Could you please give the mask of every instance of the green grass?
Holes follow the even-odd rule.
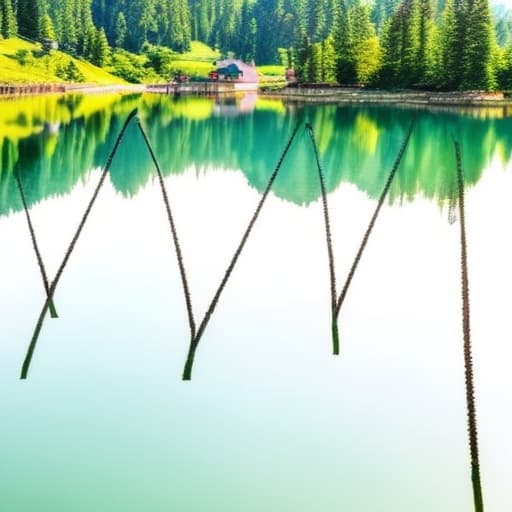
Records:
[[[214,64],[206,62],[191,61],[181,60],[172,62],[170,68],[172,74],[179,72],[183,72],[190,77],[202,77],[204,78],[208,76],[209,72],[215,69]]]
[[[16,38],[0,40],[0,83],[18,84],[33,83],[57,83],[65,81],[56,74],[58,66],[64,66],[72,60],[83,76],[86,83],[106,85],[113,84],[125,84],[123,80],[88,62],[76,59],[60,51],[53,51],[47,55],[41,55],[41,48],[39,44],[32,43]],[[23,64],[17,56],[21,52],[25,52]]]
[[[283,79],[285,75],[286,67],[281,65],[265,65],[261,66],[257,66],[256,68],[260,76],[283,77]]]
[[[208,62],[212,63],[220,58],[221,56],[220,52],[211,48],[207,45],[201,42],[197,41],[191,41],[191,50],[182,54],[176,54],[174,57],[175,60],[180,60],[198,62]]]
[[[172,58],[172,63],[170,67],[171,74],[182,72],[191,77],[207,78],[209,72],[215,69],[215,67],[213,63],[221,57],[220,52],[211,48],[207,45],[198,41],[191,41],[191,50],[182,54],[175,53]]]

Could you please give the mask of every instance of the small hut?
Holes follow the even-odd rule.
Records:
[[[251,66],[239,60],[231,59],[225,59],[227,60],[217,61],[216,65],[217,67],[215,71],[210,73],[210,77],[215,80],[234,81],[244,83],[258,83],[258,75],[254,66]]]

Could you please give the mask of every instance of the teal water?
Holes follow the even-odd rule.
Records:
[[[0,511],[231,511],[464,512],[472,508],[463,372],[458,223],[450,223],[456,191],[453,137],[461,141],[465,177],[475,374],[484,496],[488,511],[511,511],[512,416],[508,404],[512,387],[508,296],[512,247],[505,232],[510,213],[512,120],[503,110],[435,111],[379,106],[302,106],[252,98],[220,102],[203,98],[92,97],[14,99],[0,104],[0,266],[0,398],[1,402]],[[331,356],[329,286],[320,192],[310,141],[301,129],[199,347],[191,383],[180,380],[189,340],[181,284],[155,170],[135,126],[131,125],[55,295],[59,320],[46,319],[27,381],[18,381],[20,367],[45,296],[13,172],[19,170],[49,279],[54,277],[125,117],[137,106],[163,169],[184,255],[196,318],[205,311],[295,123],[309,120],[316,133],[328,191],[339,289],[344,280],[411,119],[417,118],[411,141],[340,314],[341,356]]]

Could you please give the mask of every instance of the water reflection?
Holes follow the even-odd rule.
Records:
[[[390,201],[410,200],[419,195],[442,202],[454,196],[453,171],[455,164],[452,148],[453,137],[460,139],[465,161],[465,182],[474,185],[495,155],[504,166],[510,160],[512,149],[511,129],[512,121],[502,109],[453,112],[377,106],[296,106],[252,95],[223,100],[198,97],[173,98],[155,95],[133,96],[77,96],[26,98],[2,103],[0,110],[0,215],[22,210],[22,205],[12,172],[17,165],[24,184],[29,205],[52,196],[67,193],[94,168],[103,166],[117,134],[129,111],[138,106],[155,147],[165,175],[182,173],[192,168],[201,173],[216,168],[241,170],[252,187],[262,192],[288,135],[299,118],[309,121],[315,131],[325,174],[327,192],[333,191],[343,182],[352,183],[371,197],[378,198],[413,115],[418,116],[407,154],[390,191]],[[290,153],[273,188],[273,193],[288,201],[301,205],[317,200],[320,194],[313,155],[305,133]],[[151,178],[153,167],[136,127],[131,126],[111,170],[110,178],[116,190],[128,197],[135,195]]]

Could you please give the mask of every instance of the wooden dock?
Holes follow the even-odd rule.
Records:
[[[232,81],[205,81],[203,82],[190,82],[178,83],[156,84],[149,84],[145,86],[146,92],[148,92],[179,96],[183,94],[207,96],[215,96],[223,94],[231,94],[239,92],[258,91],[258,83],[247,83]]]

